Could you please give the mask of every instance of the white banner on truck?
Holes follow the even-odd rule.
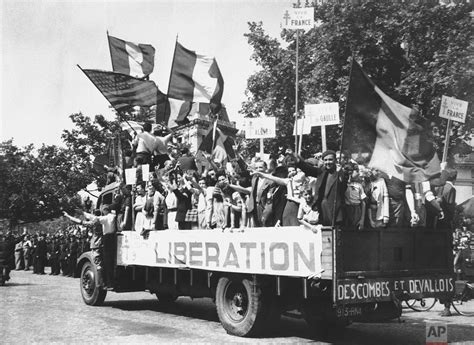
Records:
[[[321,257],[322,247],[321,230],[316,234],[309,230],[302,227],[284,227],[276,229],[272,228],[254,228],[248,231],[230,233],[219,230],[179,230],[151,231],[148,239],[144,239],[136,231],[125,231],[119,234],[118,239],[117,264],[122,266],[137,265],[156,267],[181,268],[189,268],[228,272],[262,274],[270,274],[286,276],[305,277],[321,274]]]

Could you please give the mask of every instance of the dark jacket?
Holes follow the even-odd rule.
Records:
[[[13,236],[7,236],[4,241],[0,241],[0,264],[12,264],[14,263],[14,259],[15,245],[23,240],[25,235],[23,235],[15,239]]]
[[[192,207],[192,202],[191,200],[192,192],[185,188],[181,190],[178,189],[174,190],[174,192],[177,198],[177,210],[175,222],[181,222],[185,221],[187,211],[191,209]]]
[[[39,240],[35,251],[35,255],[37,258],[44,259],[46,258],[48,249],[47,246],[47,244],[45,240]]]
[[[347,182],[345,177],[343,171],[334,171],[335,178],[331,180],[328,178],[329,172],[324,168],[315,167],[303,161],[301,161],[296,164],[307,176],[312,176],[317,178],[315,189],[314,202],[312,208],[320,213],[320,221],[322,225],[329,226],[333,224],[333,218],[337,224],[338,223],[342,222],[342,209],[344,201],[344,194],[347,186]],[[326,186],[327,182],[331,185]],[[334,218],[334,214],[337,216]]]

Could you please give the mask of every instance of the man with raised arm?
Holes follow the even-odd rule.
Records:
[[[336,224],[342,222],[342,208],[347,181],[342,170],[336,170],[336,153],[332,150],[327,150],[322,155],[323,164],[322,168],[309,164],[299,157],[297,159],[297,167],[301,169],[307,176],[312,176],[317,178],[314,189],[315,190],[313,208],[314,210],[318,210],[320,214],[320,223],[324,226],[329,226],[333,225],[333,220]]]

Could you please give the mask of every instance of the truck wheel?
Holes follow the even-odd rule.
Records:
[[[105,290],[97,284],[98,279],[96,267],[90,262],[86,262],[83,266],[81,271],[80,284],[81,294],[84,301],[87,305],[97,306],[101,305],[104,301],[108,290]]]
[[[168,293],[161,293],[157,292],[156,294],[158,301],[162,304],[168,305],[171,304],[177,300],[178,296],[174,294]]]
[[[228,334],[244,337],[257,336],[265,329],[266,323],[269,317],[270,307],[270,300],[263,298],[262,288],[251,280],[245,278],[221,277],[218,282],[216,290],[216,300],[217,312],[221,323]]]

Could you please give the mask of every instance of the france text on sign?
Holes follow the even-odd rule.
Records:
[[[333,125],[337,125],[340,123],[339,112],[339,104],[336,102],[330,102],[332,103],[312,104],[305,104],[305,117],[309,118],[311,126]]]
[[[467,111],[468,106],[468,102],[460,100],[450,97],[443,95],[441,103],[439,116],[443,118],[449,119],[455,121],[464,123]]]
[[[245,118],[245,134],[247,139],[273,138],[276,136],[276,124],[275,117],[261,117],[257,118]]]
[[[321,274],[321,260],[322,244],[321,231],[315,234],[310,230],[296,226],[293,227],[269,228],[256,228],[251,231],[231,233],[213,230],[152,231],[146,240],[136,231],[124,231],[118,237],[117,264],[126,266],[133,265],[140,265],[153,267],[192,268],[229,272],[259,274],[270,274],[300,277],[305,277]]]
[[[285,10],[283,16],[282,27],[286,29],[310,29],[314,27],[314,7],[307,7],[305,8],[292,8]]]

